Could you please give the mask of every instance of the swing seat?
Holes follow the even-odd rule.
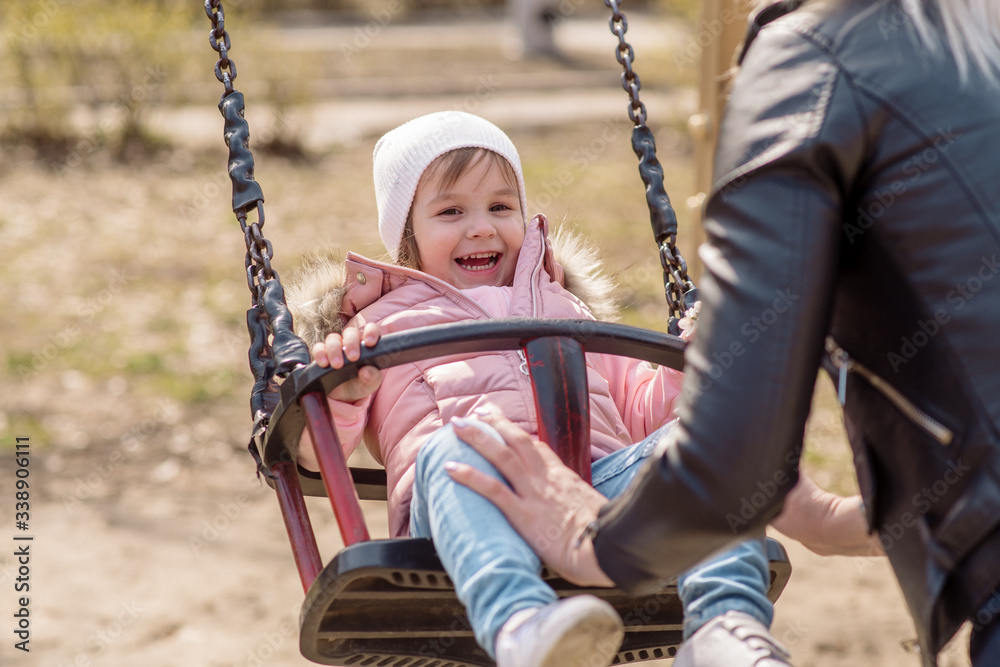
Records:
[[[308,591],[300,616],[300,649],[307,659],[326,665],[370,665],[408,667],[492,667],[496,664],[477,644],[463,608],[430,540],[421,537],[363,542],[344,548],[326,567]],[[613,606],[625,622],[625,637],[613,664],[618,664],[673,657],[682,640],[683,609],[674,583],[644,597],[635,597],[616,589],[577,587],[543,569],[543,578],[561,598],[584,593],[599,597]],[[780,543],[768,537],[766,544],[771,580],[768,596],[773,603],[780,595],[792,571],[786,552]]]
[[[269,484],[276,489],[306,595],[300,615],[300,650],[307,659],[326,665],[377,665],[381,667],[494,667],[494,661],[478,646],[462,606],[430,540],[419,538],[369,540],[358,499],[386,499],[385,471],[348,467],[326,410],[326,393],[355,376],[362,364],[384,368],[435,357],[501,350],[524,350],[534,388],[540,439],[550,444],[563,460],[589,481],[589,399],[584,352],[618,354],[681,370],[685,343],[674,336],[623,325],[585,320],[548,320],[521,318],[433,326],[384,336],[376,346],[362,350],[361,359],[340,369],[320,368],[313,363],[290,374],[280,389],[282,395],[260,447]],[[587,593],[605,600],[617,610],[625,623],[625,637],[613,664],[618,664],[673,657],[682,639],[683,612],[674,582],[649,595],[635,596],[616,589],[578,587],[544,570],[542,576],[560,597]],[[322,568],[302,495],[329,496],[346,546]],[[791,566],[782,544],[768,537],[766,544],[771,576],[768,598],[776,602],[790,576]],[[300,435],[308,423],[324,475],[303,471],[293,463]]]

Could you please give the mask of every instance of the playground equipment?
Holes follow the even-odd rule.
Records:
[[[639,97],[640,81],[633,69],[634,51],[625,38],[628,23],[615,0],[605,0],[612,13],[611,30],[618,40],[616,56],[623,69],[622,84],[629,97],[628,116],[633,121],[632,146],[638,158],[654,235],[664,273],[664,289],[670,316],[668,334],[589,320],[513,319],[445,325],[386,335],[373,347],[363,349],[360,359],[337,370],[311,365],[307,346],[295,335],[278,274],[271,265],[272,247],[261,231],[265,221],[262,190],[254,178],[243,96],[233,86],[236,73],[221,0],[205,0],[205,11],[212,23],[210,43],[219,56],[214,72],[225,88],[219,107],[225,119],[225,139],[230,151],[229,171],[233,184],[233,210],[244,233],[246,278],[253,299],[247,317],[254,384],[251,394],[253,428],[249,449],[261,474],[276,492],[306,597],[300,617],[300,649],[307,658],[321,664],[408,667],[491,667],[494,663],[476,643],[463,610],[429,540],[419,538],[371,540],[359,503],[359,499],[386,499],[385,471],[348,467],[329,415],[326,393],[355,376],[363,364],[384,368],[438,356],[494,350],[523,350],[528,360],[540,423],[539,438],[550,444],[566,463],[589,481],[589,403],[584,356],[586,352],[624,355],[681,370],[685,343],[677,335],[677,322],[698,296],[676,243],[677,219],[664,187],[653,134],[646,124],[646,109]],[[672,657],[681,641],[683,612],[673,583],[650,595],[636,597],[614,589],[580,588],[545,572],[546,580],[560,596],[588,593],[609,601],[621,614],[627,630],[615,664]],[[324,566],[320,558],[303,495],[329,496],[345,547]],[[771,571],[770,599],[777,600],[791,572],[787,556],[778,541],[767,540]],[[296,446],[305,428],[310,429],[322,473],[316,476],[295,465]]]

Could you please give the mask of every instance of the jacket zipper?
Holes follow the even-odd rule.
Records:
[[[477,302],[467,297],[459,290],[445,282],[432,276],[421,275],[419,279],[429,283],[433,281],[442,289],[447,291],[457,298],[468,304],[479,311],[487,318],[491,318],[490,314]],[[541,255],[532,273],[531,289],[532,309],[532,316],[537,318],[537,298],[534,278],[544,262],[545,250],[543,246]],[[516,352],[520,360],[518,370],[524,375],[530,377],[527,360],[524,351],[519,348]],[[404,267],[392,266],[393,269],[405,274],[412,273]],[[355,260],[360,264],[371,265],[366,262]],[[508,313],[511,305],[508,300]],[[371,267],[383,270],[381,267]]]
[[[398,274],[413,277],[425,283],[433,285],[444,292],[448,292],[454,297],[482,313],[485,318],[491,318],[490,314],[477,302],[467,297],[458,289],[442,280],[421,272],[395,265],[387,265],[380,262],[370,261],[361,261],[356,257],[351,257],[352,260],[359,264],[385,272],[394,272]]]
[[[826,337],[826,349],[834,365],[838,370],[838,399],[842,407],[846,399],[846,380],[848,373],[854,372],[862,377],[896,407],[911,421],[934,438],[943,446],[951,445],[954,435],[951,430],[924,412],[879,376],[850,356],[848,352],[838,345],[832,337]]]
[[[521,361],[518,370],[524,375],[530,377],[530,372],[528,369],[528,363],[524,352],[520,348],[516,352]]]

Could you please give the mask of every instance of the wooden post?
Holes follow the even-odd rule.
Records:
[[[695,43],[700,47],[701,59],[699,81],[699,111],[689,118],[689,130],[694,140],[695,184],[696,194],[688,199],[687,204],[695,219],[702,221],[705,200],[712,184],[713,159],[718,135],[719,121],[725,106],[729,77],[725,75],[734,66],[737,49],[741,44],[746,30],[747,18],[752,7],[751,0],[702,0],[701,14],[695,35]],[[697,284],[702,268],[696,252],[685,252],[691,277]],[[694,249],[701,244],[705,238],[703,226],[699,224]]]

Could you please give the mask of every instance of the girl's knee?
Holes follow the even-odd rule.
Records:
[[[418,480],[429,471],[442,471],[445,463],[449,461],[456,461],[468,464],[482,471],[497,474],[492,465],[473,448],[458,437],[451,425],[445,425],[429,437],[421,446],[417,456],[416,465],[416,472]],[[486,424],[481,426],[491,430]]]
[[[452,460],[464,445],[455,433],[452,425],[445,425],[425,440],[419,449],[416,462],[418,475],[427,466],[438,467],[448,460]]]

